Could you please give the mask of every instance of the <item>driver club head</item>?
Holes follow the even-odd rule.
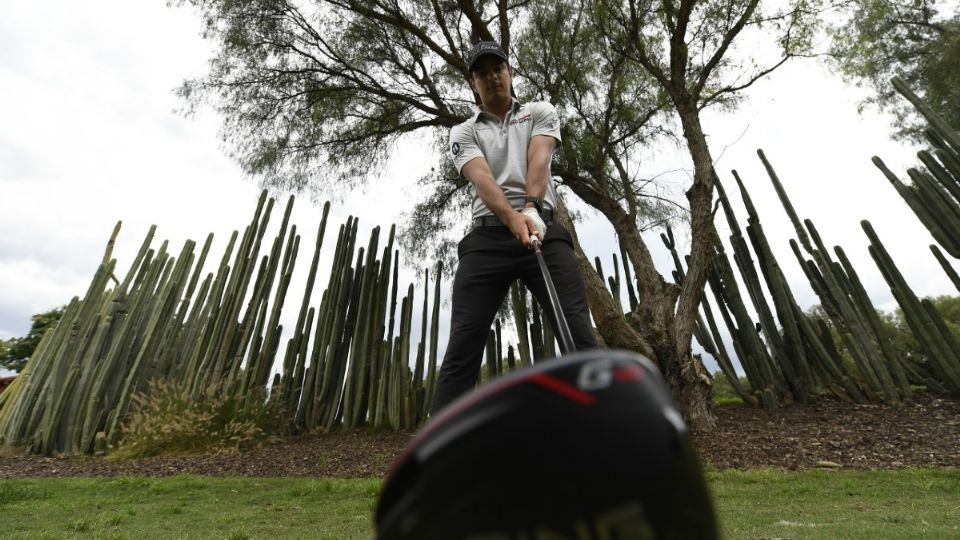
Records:
[[[717,538],[717,529],[712,503],[686,427],[656,367],[643,356],[625,351],[592,350],[537,364],[500,378],[450,404],[419,432],[394,464],[380,494],[375,517],[378,540],[563,540],[675,538]]]

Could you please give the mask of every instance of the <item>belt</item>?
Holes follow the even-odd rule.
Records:
[[[505,227],[506,225],[495,215],[477,217],[473,221],[473,228],[490,227]],[[552,210],[546,210],[540,213],[541,218],[548,227],[553,224],[553,214]]]

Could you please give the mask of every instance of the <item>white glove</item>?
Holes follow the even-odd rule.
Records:
[[[533,221],[537,231],[539,234],[541,243],[544,239],[546,231],[546,226],[536,209],[537,208],[528,207],[521,210],[521,213],[531,218]]]

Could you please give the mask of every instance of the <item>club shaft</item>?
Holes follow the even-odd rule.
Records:
[[[576,350],[570,329],[560,304],[559,298],[541,249],[541,243],[534,237],[533,242],[534,251],[541,271],[544,279],[556,323],[558,338],[562,353],[567,354],[574,352]]]

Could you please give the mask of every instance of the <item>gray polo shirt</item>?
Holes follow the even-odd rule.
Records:
[[[448,147],[459,173],[465,164],[478,157],[485,158],[497,183],[501,186],[512,206],[518,209],[523,207],[526,194],[527,154],[529,141],[536,135],[549,135],[560,141],[560,122],[555,108],[548,102],[534,102],[523,104],[515,100],[503,123],[494,113],[481,112],[451,129]],[[473,199],[473,218],[494,214],[480,199],[475,187],[471,184]],[[548,179],[543,210],[555,208],[556,195],[552,180]]]

